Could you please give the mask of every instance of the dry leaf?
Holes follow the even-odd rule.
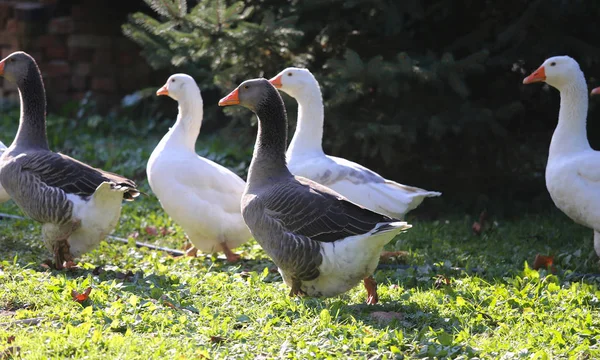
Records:
[[[383,325],[386,325],[390,323],[395,320],[399,321],[403,319],[403,315],[401,313],[395,312],[390,312],[378,311],[370,314],[371,318],[379,323]]]
[[[10,344],[15,341],[15,336],[13,335],[9,336],[7,339],[7,343]]]
[[[82,303],[87,300],[88,300],[89,296],[90,292],[91,294],[92,289],[93,288],[89,287],[82,293],[80,293],[75,290],[72,291],[71,296],[72,296],[74,301],[76,301],[80,303]]]
[[[269,270],[270,273],[278,273],[278,267],[274,266],[272,267],[270,267]]]
[[[146,226],[145,228],[145,232],[149,235],[154,236],[158,235],[158,232],[156,227],[154,226]]]
[[[487,213],[485,210],[481,212],[479,217],[479,221],[474,222],[472,226],[472,230],[475,235],[479,235],[483,232],[486,220],[487,220]]]
[[[550,267],[552,272],[553,270],[554,272],[553,260],[554,256],[546,256],[538,254],[537,254],[534,261],[533,265],[533,269],[537,270],[541,268],[546,268]]]
[[[101,265],[96,267],[92,270],[92,274],[95,275],[99,275],[104,272],[103,265]]]
[[[222,343],[228,340],[224,338],[219,336],[211,336],[210,339],[211,342],[214,343]]]
[[[380,262],[386,262],[390,260],[392,258],[404,258],[408,257],[409,253],[406,251],[382,251],[380,255]]]
[[[123,279],[130,280],[128,279],[134,276],[134,273],[130,270],[126,272],[128,273],[118,272],[115,275],[115,277],[118,279]]]
[[[436,281],[435,279],[434,287],[437,289],[443,286],[446,286],[451,285],[451,279],[446,277],[446,276],[440,274],[436,276]]]

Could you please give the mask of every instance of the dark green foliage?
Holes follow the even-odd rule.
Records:
[[[144,47],[149,63],[158,68],[169,67],[194,74],[203,88],[218,87],[222,96],[244,79],[259,76],[270,77],[289,65],[306,66],[314,73],[323,88],[326,110],[324,146],[326,151],[364,164],[386,176],[404,183],[444,192],[445,201],[456,206],[478,209],[497,199],[495,212],[514,213],[519,203],[531,210],[531,201],[549,207],[543,176],[549,142],[557,118],[558,91],[539,85],[522,86],[521,80],[550,56],[567,54],[578,60],[589,80],[598,72],[600,3],[592,1],[536,0],[513,0],[502,2],[467,1],[319,0],[292,1],[252,0],[236,3],[229,1],[201,1],[186,13],[184,1],[145,0],[160,14],[160,20],[136,13],[124,27],[125,33]],[[589,126],[592,145],[600,141],[600,127]],[[237,110],[228,114],[246,119],[249,113]],[[294,101],[286,101],[291,108],[290,117],[294,123]],[[590,119],[595,119],[593,98]],[[254,132],[243,132],[252,138]]]

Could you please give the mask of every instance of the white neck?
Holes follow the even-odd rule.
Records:
[[[175,148],[182,148],[190,151],[195,152],[195,144],[201,128],[203,117],[203,103],[201,98],[190,100],[186,99],[179,100],[179,111],[177,119],[174,125],[163,138],[160,145]]]
[[[317,155],[324,155],[322,146],[324,111],[322,98],[318,83],[315,82],[315,86],[306,86],[301,93],[294,96],[298,103],[298,115],[296,129],[286,154],[288,161],[293,156],[298,156],[306,154]]]
[[[561,97],[558,124],[555,130],[551,141],[549,153],[549,160],[555,157],[571,153],[583,151],[591,149],[587,138],[586,127],[586,122],[588,107],[588,95],[587,86],[582,73],[573,82],[568,84],[560,90]]]

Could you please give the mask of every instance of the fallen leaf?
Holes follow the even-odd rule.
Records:
[[[88,300],[89,296],[90,292],[91,294],[92,289],[93,288],[89,287],[82,293],[80,293],[75,290],[72,290],[71,296],[72,296],[74,301],[76,301],[80,303],[82,303],[87,300]]]
[[[404,258],[408,257],[409,253],[406,251],[382,251],[380,255],[380,262],[386,262],[390,260],[392,258]]]
[[[485,210],[481,212],[479,217],[479,221],[475,221],[472,226],[472,230],[475,235],[479,235],[483,232],[486,220],[487,220],[487,211]]]
[[[269,270],[270,273],[278,273],[278,267],[274,266],[272,267],[270,267]]]
[[[154,236],[158,235],[158,232],[156,227],[154,226],[146,226],[145,228],[145,232],[149,235]]]
[[[160,230],[161,235],[164,236],[165,236],[172,233],[171,229],[169,229],[165,227],[161,227]]]
[[[121,272],[117,272],[115,275],[116,278],[119,279],[123,279],[130,280],[128,279],[134,276],[134,273],[130,270],[125,273]]]
[[[546,256],[538,254],[537,254],[534,261],[532,268],[535,270],[537,270],[541,268],[546,268],[546,270],[549,266],[553,272],[554,271],[553,262],[553,256]]]
[[[9,336],[7,339],[7,343],[10,344],[15,341],[15,336],[13,335]]]
[[[386,325],[390,323],[395,320],[399,321],[403,319],[403,315],[401,313],[395,312],[390,312],[378,311],[370,314],[370,317],[374,320],[383,325]]]
[[[438,275],[437,274],[436,279],[434,285],[435,288],[438,289],[443,286],[446,286],[451,285],[451,279],[446,277],[445,275],[440,275],[442,274]]]
[[[195,257],[197,256],[198,249],[197,248],[192,246],[193,247],[191,247],[185,251],[186,256]]]
[[[101,265],[96,267],[92,270],[92,274],[95,275],[99,275],[104,272],[103,265]]]
[[[139,232],[135,231],[131,233],[127,236],[128,238],[137,239],[139,236]]]
[[[228,340],[224,338],[219,336],[211,336],[210,339],[211,342],[214,343],[222,343]]]

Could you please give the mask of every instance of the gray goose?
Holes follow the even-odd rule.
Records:
[[[50,151],[46,135],[46,97],[41,74],[35,60],[25,52],[14,52],[0,62],[0,74],[9,81],[16,83],[20,96],[21,108],[19,128],[13,142],[0,158],[0,183],[7,193],[25,214],[42,224],[42,234],[45,245],[53,253],[56,269],[62,269],[65,263],[72,267],[74,257],[92,249],[114,229],[119,218],[123,199],[131,201],[139,195],[136,184],[130,179],[89,166],[66,155]]]
[[[254,237],[276,264],[286,284],[291,287],[290,296],[303,295],[330,297],[346,292],[363,280],[367,293],[367,304],[374,304],[378,302],[376,283],[371,276],[376,268],[382,248],[400,232],[412,227],[406,223],[369,210],[353,203],[331,189],[305,178],[292,175],[286,166],[287,118],[283,101],[275,87],[265,79],[246,80],[227,96],[219,101],[219,106],[240,105],[254,112],[258,118],[258,132],[241,206],[244,220]]]

